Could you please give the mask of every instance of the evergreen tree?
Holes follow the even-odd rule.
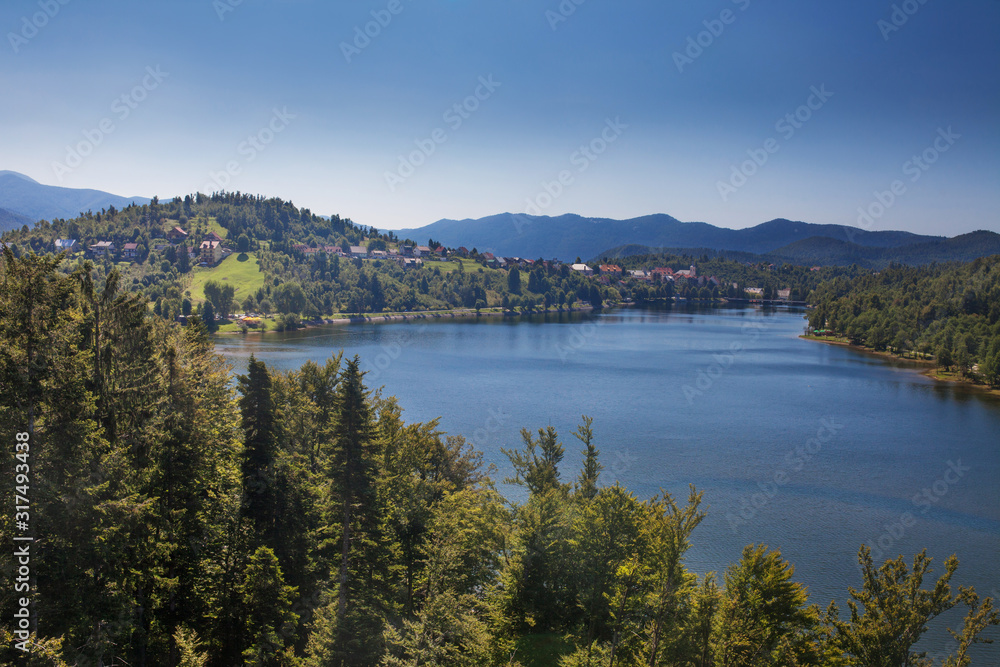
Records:
[[[598,461],[600,452],[593,443],[592,418],[585,415],[581,417],[583,422],[573,435],[583,443],[585,447],[583,452],[584,462],[577,486],[577,492],[586,500],[591,500],[597,495],[599,475],[604,466]]]
[[[215,309],[211,301],[207,301],[203,304],[202,311],[202,319],[206,326],[209,332],[215,332],[218,328],[218,324],[216,320],[216,316]]]
[[[243,495],[242,514],[250,521],[258,545],[274,545],[276,491],[274,482],[279,432],[276,407],[272,394],[272,382],[267,366],[250,355],[247,374],[238,377],[239,401],[244,447],[242,466],[242,481]]]
[[[509,268],[507,275],[507,286],[508,290],[511,294],[520,295],[521,293],[521,277],[519,267],[513,266]]]

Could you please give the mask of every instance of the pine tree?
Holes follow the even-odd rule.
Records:
[[[238,378],[238,386],[241,396],[239,403],[244,443],[242,468],[243,504],[242,512],[253,528],[257,544],[264,545],[273,544],[273,534],[276,528],[274,515],[276,500],[274,479],[278,442],[277,410],[272,395],[272,382],[267,366],[250,355],[247,374]]]
[[[517,295],[521,294],[521,278],[520,271],[516,266],[512,266],[508,271],[507,282],[508,291],[512,294]]]
[[[591,500],[597,495],[599,475],[604,466],[598,461],[600,452],[593,443],[592,418],[585,415],[581,417],[583,422],[573,435],[583,443],[585,447],[583,452],[584,460],[577,487],[577,493],[586,500]]]

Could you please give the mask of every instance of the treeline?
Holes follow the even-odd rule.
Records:
[[[789,301],[810,301],[812,292],[821,284],[836,277],[851,278],[869,272],[857,266],[842,267],[828,266],[814,270],[810,267],[781,262],[771,263],[757,258],[753,261],[741,261],[728,258],[720,254],[707,254],[697,255],[669,253],[632,255],[625,257],[609,258],[601,263],[618,265],[624,270],[650,270],[657,267],[668,267],[675,271],[689,269],[692,264],[696,266],[698,276],[707,279],[714,276],[719,280],[719,285],[681,278],[673,285],[650,284],[625,278],[629,296],[638,302],[676,296],[687,298],[716,299],[720,298],[747,299],[746,289],[752,287],[762,288],[761,299],[776,300],[778,290],[791,289]]]
[[[15,256],[5,249],[0,274],[0,420],[9,428],[0,477],[0,503],[12,509],[14,491],[30,499],[31,656],[19,654],[9,628],[21,596],[9,584],[0,588],[4,664],[40,665],[287,666],[519,665],[532,661],[531,638],[547,632],[568,637],[559,665],[651,666],[876,665],[916,664],[911,649],[931,619],[958,604],[969,608],[948,665],[969,665],[968,651],[998,619],[991,600],[948,584],[958,562],[952,557],[932,590],[919,589],[931,562],[921,553],[909,568],[901,557],[878,567],[862,548],[863,587],[852,594],[848,619],[810,604],[789,563],[764,546],[750,546],[722,578],[690,572],[683,563],[692,534],[704,516],[701,493],[640,500],[621,487],[600,485],[600,457],[589,418],[576,431],[584,464],[576,481],[562,479],[563,445],[553,428],[522,432],[523,444],[506,452],[528,500],[514,505],[500,497],[480,457],[460,436],[446,437],[434,422],[407,424],[395,399],[368,392],[356,357],[279,373],[254,358],[236,384],[197,318],[184,328],[152,316],[141,296],[123,291],[116,272],[99,281],[88,272],[59,273],[55,256]],[[13,511],[0,515],[6,549],[0,551],[0,569],[14,579]],[[14,433],[29,434],[16,459]]]
[[[286,254],[262,253],[261,263],[265,270],[278,276],[278,295],[266,285],[257,295],[259,304],[275,308],[277,312],[302,312],[307,318],[329,313],[368,313],[447,309],[501,307],[506,310],[529,310],[559,306],[569,307],[580,301],[600,303],[620,300],[620,295],[613,289],[603,287],[565,265],[547,268],[538,264],[530,269],[497,270],[475,264],[428,261],[418,270],[404,269],[393,261],[350,259],[318,253],[297,262]],[[280,296],[284,290],[293,290],[296,301],[289,305]]]
[[[240,193],[219,192],[209,195],[199,193],[162,202],[157,198],[144,205],[133,204],[120,210],[113,207],[96,212],[89,211],[74,219],[41,220],[32,229],[27,226],[3,234],[4,241],[23,251],[31,250],[37,253],[52,252],[54,239],[76,239],[82,250],[99,241],[113,241],[120,251],[111,259],[121,259],[120,247],[126,243],[139,243],[139,263],[148,261],[154,240],[164,240],[171,226],[180,226],[190,233],[184,246],[197,248],[208,231],[209,220],[214,220],[227,232],[233,248],[241,235],[246,235],[252,244],[262,242],[282,244],[291,239],[303,242],[338,244],[361,242],[370,231],[336,215],[326,218],[314,214],[308,209],[295,207],[292,202]]]
[[[852,343],[905,356],[935,357],[939,365],[946,368],[956,367],[963,375],[1000,387],[1000,254],[963,264],[933,265],[917,268],[896,265],[876,274],[866,274],[851,280],[840,278],[824,283],[815,292],[816,309],[809,315],[809,326],[814,330],[825,330],[847,337]]]

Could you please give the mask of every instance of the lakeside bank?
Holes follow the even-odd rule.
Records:
[[[947,371],[931,359],[922,359],[901,357],[887,351],[878,351],[868,347],[850,343],[846,338],[837,336],[820,336],[809,334],[803,334],[798,337],[805,340],[846,347],[859,352],[886,359],[903,366],[912,366],[908,370],[919,371],[921,375],[940,382],[952,383],[1000,398],[1000,389],[994,389],[985,384],[966,377],[954,371]]]

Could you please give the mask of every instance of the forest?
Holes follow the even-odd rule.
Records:
[[[117,268],[121,289],[145,295],[154,313],[170,321],[191,314],[203,316],[213,329],[216,316],[230,316],[234,311],[272,313],[283,326],[298,326],[301,319],[312,320],[339,313],[355,314],[435,310],[495,308],[524,311],[552,307],[570,307],[577,302],[599,303],[620,301],[621,296],[613,287],[605,287],[565,266],[540,266],[513,272],[485,267],[481,254],[473,249],[471,262],[428,262],[420,269],[404,269],[394,261],[353,259],[320,252],[303,253],[303,248],[362,245],[371,250],[384,250],[404,242],[391,231],[381,233],[338,216],[322,217],[280,199],[233,193],[197,194],[162,202],[155,199],[147,205],[88,212],[73,220],[42,221],[2,235],[14,253],[53,253],[56,239],[75,239],[81,249],[103,240],[115,243],[117,252],[102,258],[90,258],[96,273],[104,278]],[[260,287],[204,301],[212,306],[206,315],[201,301],[191,290],[192,278],[198,271],[188,254],[212,231],[222,236],[225,248],[242,253],[252,252],[263,274]],[[79,269],[88,258],[80,251],[67,257],[67,270]],[[177,225],[189,232],[187,239],[167,244],[167,234]],[[137,243],[137,257],[126,260],[121,253],[124,243]]]
[[[877,273],[865,273],[853,279],[838,277],[820,284],[813,293],[815,308],[809,315],[810,329],[846,336],[851,343],[903,356],[934,357],[938,365],[946,369],[955,368],[964,376],[996,387],[1000,386],[1000,254],[966,263],[909,267],[896,265]]]
[[[567,445],[554,429],[522,430],[522,441],[504,451],[526,499],[515,503],[497,492],[495,473],[460,435],[442,434],[436,422],[407,423],[395,398],[367,389],[359,360],[340,356],[282,373],[251,357],[246,374],[234,377],[198,317],[183,326],[152,315],[145,295],[125,289],[117,269],[104,274],[86,264],[66,273],[57,255],[4,251],[0,268],[0,417],[7,428],[0,480],[3,586],[0,593],[4,664],[223,667],[246,665],[303,667],[553,665],[569,667],[840,665],[970,665],[970,651],[1000,620],[992,599],[950,584],[958,559],[934,565],[925,553],[875,563],[865,546],[858,552],[860,576],[845,609],[813,602],[778,549],[747,544],[740,559],[719,574],[689,571],[684,558],[705,515],[700,491],[640,499],[620,485],[605,485],[595,424],[584,415]],[[932,621],[956,607],[955,643],[948,656],[925,657],[913,648]],[[9,547],[30,531],[30,567]],[[578,477],[565,477],[567,449],[579,452]],[[14,576],[28,566],[29,590],[15,593]],[[11,622],[22,607],[30,610],[26,630]],[[30,515],[15,520],[15,503]]]

